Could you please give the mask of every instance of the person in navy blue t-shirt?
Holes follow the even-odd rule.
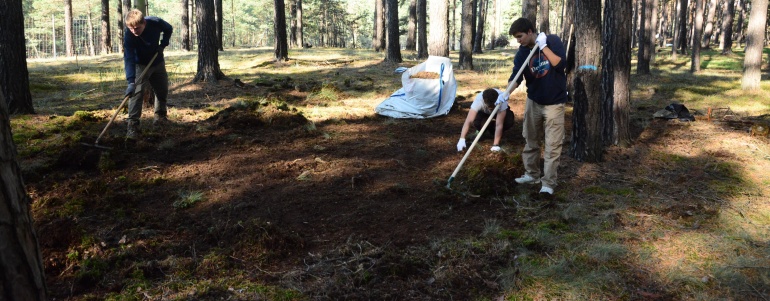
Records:
[[[142,12],[136,9],[132,9],[126,15],[125,19],[126,29],[124,35],[124,62],[126,78],[128,85],[125,95],[130,97],[128,111],[127,139],[136,139],[139,133],[139,128],[142,111],[142,85],[148,82],[155,92],[154,109],[154,126],[168,122],[166,105],[169,85],[163,52],[164,48],[168,46],[173,29],[171,25],[160,18],[151,16],[145,17]],[[157,56],[151,66],[147,66],[152,58],[157,52]],[[140,74],[149,67],[143,78],[135,78]]]
[[[525,18],[518,18],[510,27],[509,34],[514,36],[520,44],[519,49],[514,58],[514,66],[507,89],[500,93],[497,102],[507,102],[510,93],[518,87],[522,80],[526,80],[527,93],[522,134],[526,142],[522,155],[525,170],[525,174],[514,180],[520,184],[535,184],[542,183],[540,193],[552,194],[557,184],[557,173],[562,147],[564,135],[564,105],[567,100],[566,77],[566,54],[564,46],[558,36],[541,33],[537,34],[531,21]],[[539,165],[541,153],[540,141],[545,140],[543,153],[544,161],[544,167],[542,171]],[[512,81],[521,68],[525,69],[516,81]],[[525,61],[532,51],[537,51],[529,61]]]

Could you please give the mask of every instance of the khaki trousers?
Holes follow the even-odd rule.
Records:
[[[527,97],[524,115],[523,130],[522,134],[526,142],[522,155],[523,163],[527,174],[535,179],[540,178],[543,186],[554,188],[557,186],[557,181],[558,169],[564,135],[564,104],[546,105],[539,105]],[[539,165],[541,156],[541,141],[544,140],[544,149],[543,153],[544,165],[542,172]]]
[[[155,93],[154,106],[154,114],[161,116],[167,116],[167,99],[169,83],[167,71],[164,64],[159,64],[150,68],[144,78],[136,78],[136,93],[130,98],[128,106],[128,121],[138,125],[142,113],[143,99],[143,92],[142,94],[143,85],[148,84],[152,87]],[[147,66],[143,65],[136,65],[136,73],[140,75]]]

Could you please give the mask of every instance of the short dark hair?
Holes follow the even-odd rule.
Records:
[[[482,92],[482,97],[485,104],[489,107],[494,107],[497,99],[499,95],[498,91],[492,88],[488,88]]]
[[[529,33],[529,31],[533,32],[534,33],[535,32],[535,28],[531,20],[523,17],[514,21],[511,26],[508,33],[510,35],[514,35],[517,33]]]

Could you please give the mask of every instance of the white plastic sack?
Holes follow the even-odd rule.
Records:
[[[448,57],[430,56],[427,60],[409,69],[402,73],[402,87],[381,103],[374,109],[377,114],[396,118],[429,118],[448,114],[454,103],[457,86],[451,61]],[[428,79],[410,78],[410,76],[422,71],[439,73],[439,79]]]

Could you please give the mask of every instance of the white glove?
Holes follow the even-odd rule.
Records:
[[[546,40],[547,38],[545,33],[541,32],[537,37],[536,40],[536,44],[539,48],[542,51],[547,45]]]
[[[503,103],[507,102],[509,98],[509,93],[505,92],[501,92],[498,97],[495,103],[496,106]]]
[[[460,138],[457,144],[457,148],[458,152],[461,152],[466,146],[465,138]]]
[[[490,151],[494,152],[498,152],[501,151],[501,147],[497,145],[493,145],[490,150]]]

